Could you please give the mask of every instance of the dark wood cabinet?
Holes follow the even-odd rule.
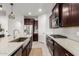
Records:
[[[28,43],[26,50],[26,54],[28,57],[30,50],[29,49],[30,47]]]
[[[58,28],[59,26],[59,4],[56,4],[52,11],[52,15],[50,16],[50,20],[49,21],[50,23],[49,24],[51,29],[52,28]]]
[[[71,17],[72,22],[71,23],[72,26],[79,26],[79,3],[75,3],[70,5],[72,6],[71,10],[72,11],[71,14],[72,14]]]
[[[26,51],[26,47],[25,47],[22,52],[22,56],[27,56]]]
[[[79,15],[78,17],[79,13],[79,3],[57,3],[53,9],[52,11],[52,15],[50,17],[50,27],[53,28],[52,24],[55,23],[51,21],[54,20],[56,20],[56,17],[58,17],[58,22],[56,22],[57,27],[59,24],[59,27],[66,27],[79,26]]]
[[[38,29],[38,20],[34,20],[34,30]]]
[[[22,47],[24,46],[22,46],[18,48],[11,56],[22,56]]]
[[[33,20],[35,19],[29,18],[25,18],[24,21],[24,25],[33,25]]]
[[[54,43],[54,49],[53,53],[55,54],[52,55],[57,56],[65,56],[65,53],[62,47],[60,46],[55,42]]]
[[[46,36],[46,43],[48,48],[51,55],[53,56],[54,52],[53,54],[54,49],[53,40],[48,36]]]
[[[52,11],[52,14],[53,12],[55,17],[59,16],[59,6],[61,5],[57,4],[56,4]]]
[[[33,41],[38,41],[38,20],[34,20],[34,24],[33,31],[34,29],[33,34]]]
[[[53,53],[55,54],[52,55],[57,56],[65,56],[65,49],[64,49],[58,44],[54,41],[54,49]]]
[[[50,53],[51,53],[52,56],[73,56],[73,54],[72,54],[60,45],[51,38],[48,36],[46,36],[46,43]]]
[[[31,39],[23,50],[22,53],[23,56],[29,56],[29,54],[32,48],[32,41],[33,41],[31,36],[30,40]]]
[[[0,38],[5,37],[5,36],[6,35],[2,34],[1,33]]]
[[[69,52],[56,42],[54,40],[54,49],[53,53],[55,54],[52,55],[57,56],[72,56],[74,55]]]
[[[33,37],[28,38],[30,39],[30,40],[24,48],[23,45],[18,48],[11,56],[29,56],[29,54],[32,48],[32,45]]]
[[[61,26],[63,27],[72,26],[70,25],[72,21],[71,18],[71,4],[64,3],[66,4],[61,4],[62,9],[61,10],[61,14],[60,18],[61,22]]]
[[[68,27],[75,26],[79,26],[79,15],[78,17],[79,13],[79,4],[77,3],[78,4],[74,3],[66,3],[68,4],[65,3],[63,4],[62,5],[62,13],[61,11],[62,14],[61,19],[62,23],[61,21],[63,27]]]
[[[34,33],[33,36],[33,41],[38,41],[38,33]]]
[[[32,48],[32,40],[30,40],[27,46],[26,51],[27,56],[29,56],[29,54]]]

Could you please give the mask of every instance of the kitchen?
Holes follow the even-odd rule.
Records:
[[[78,18],[79,12],[79,4],[77,3],[78,4],[70,3],[0,3],[0,56],[79,56],[79,51],[78,53],[79,49],[79,39],[78,41],[79,35],[79,20],[78,22],[79,16]]]

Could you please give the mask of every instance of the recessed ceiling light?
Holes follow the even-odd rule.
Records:
[[[40,12],[42,12],[42,9],[40,8],[37,10]]]
[[[31,12],[29,12],[28,15],[31,15]]]

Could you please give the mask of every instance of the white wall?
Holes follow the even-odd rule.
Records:
[[[6,31],[8,30],[8,20],[6,16],[1,16],[0,14],[0,22],[1,26],[4,30],[4,34],[7,35]]]
[[[49,26],[48,23],[49,17],[51,13],[46,13],[48,14],[44,14],[38,17],[38,36],[39,34],[38,38],[40,42],[42,42],[46,43],[46,34]]]
[[[38,17],[38,38],[39,40],[37,41],[44,42],[45,42],[45,33],[46,29],[45,31],[45,25],[46,15],[42,15]]]
[[[4,10],[0,11],[0,22],[1,26],[4,30],[4,34],[7,35],[8,27],[8,19],[6,9],[6,5],[3,5],[3,9]],[[8,8],[7,7],[7,9],[8,9]]]

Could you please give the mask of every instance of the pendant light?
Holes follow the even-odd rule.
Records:
[[[11,4],[11,13],[9,15],[9,19],[15,19],[15,15],[13,11],[13,5],[15,4],[11,3],[10,6]]]
[[[2,5],[0,5],[0,10],[2,10]]]

